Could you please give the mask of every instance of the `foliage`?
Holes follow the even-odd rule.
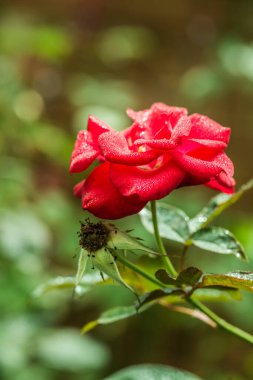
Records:
[[[149,365],[143,365],[135,366],[122,370],[115,374],[106,378],[106,380],[136,380],[140,379],[147,380],[200,380],[200,378],[188,372],[178,370],[173,368],[160,365],[153,365],[147,364]]]

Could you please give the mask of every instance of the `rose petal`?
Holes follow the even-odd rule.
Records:
[[[101,150],[105,158],[109,161],[115,163],[130,165],[142,165],[147,164],[152,161],[159,156],[160,152],[150,151],[152,150],[141,152],[132,152],[128,147],[127,141],[123,134],[119,132],[113,131],[115,132],[109,132],[102,134],[99,138],[98,143]]]
[[[206,184],[208,180],[206,178],[194,176],[188,173],[185,176],[185,177],[178,187],[193,186],[204,184]]]
[[[171,138],[173,141],[177,141],[180,137],[187,137],[189,134],[191,130],[191,123],[188,117],[184,116],[182,116],[175,125],[175,126],[172,131],[172,135]]]
[[[139,146],[146,145],[151,148],[164,151],[170,150],[175,148],[176,146],[175,142],[165,138],[161,139],[155,139],[149,140],[141,139],[137,139],[134,143],[135,146]]]
[[[70,169],[70,173],[81,172],[84,170],[89,167],[89,166],[95,159],[98,156],[99,152],[94,146],[94,144],[91,136],[89,131],[83,130],[78,133],[71,159]]]
[[[141,125],[152,130],[153,136],[157,133],[166,125],[171,129],[175,126],[181,117],[187,115],[187,109],[178,107],[168,106],[163,103],[154,103],[149,110],[145,110],[137,112],[133,111],[132,109],[128,109],[127,112],[128,116],[136,122]]]
[[[144,170],[139,168],[112,164],[110,170],[110,174],[112,182],[117,189],[125,196],[136,196],[137,200],[145,202],[162,198],[167,195],[178,186],[185,176],[183,170],[170,160],[166,165],[159,168],[160,169]]]
[[[231,132],[230,128],[226,128],[222,126],[216,122],[206,116],[205,116],[198,114],[194,114],[189,116],[189,118],[191,121],[192,126],[191,131],[189,136],[190,138],[205,139],[215,140],[222,141],[227,144],[228,144],[230,136],[230,132]]]
[[[167,133],[167,137],[165,133],[160,133],[156,134],[155,138],[151,139],[137,139],[134,143],[135,146],[145,145],[149,146],[151,148],[165,151],[168,150],[174,149],[179,145],[181,140],[180,141],[181,136],[187,136],[190,132],[191,128],[191,124],[189,120],[184,116],[182,116],[173,130],[172,128],[172,133]],[[161,136],[164,135],[164,138]]]
[[[181,167],[185,172],[197,177],[210,178],[217,176],[223,169],[226,172],[231,176],[233,175],[233,165],[230,159],[223,153],[219,153],[212,156],[200,157],[201,158],[191,156],[186,154],[182,154],[182,153],[178,151],[172,152],[173,156],[176,161]]]
[[[233,163],[229,157],[224,153],[218,153],[215,159],[217,165],[219,165],[222,169],[228,176],[233,177],[234,173],[234,167]]]
[[[82,182],[77,183],[74,187],[73,192],[76,197],[81,198],[82,196],[83,187],[85,182],[85,180],[80,181]]]
[[[221,172],[219,176],[218,176],[214,179],[211,180],[205,184],[207,187],[211,188],[230,194],[234,192],[235,182],[235,180],[231,177],[227,176],[224,172]]]
[[[132,147],[137,139],[143,138],[144,139],[149,139],[153,138],[152,134],[149,128],[145,127],[143,124],[141,125],[137,123],[134,123],[133,125],[122,132],[122,133],[127,141],[129,147]]]
[[[87,127],[87,130],[90,132],[94,142],[97,142],[98,137],[102,134],[104,133],[112,130],[112,128],[105,123],[94,116],[93,115],[89,115]]]
[[[74,149],[72,154],[70,168],[70,172],[73,173],[77,172],[81,172],[88,168],[90,165],[100,153],[97,142],[99,136],[102,134],[111,130],[109,126],[95,117],[90,115],[88,119],[87,130],[89,131],[83,130],[78,133]],[[103,159],[102,157],[99,158]]]
[[[170,138],[172,130],[178,122],[180,118],[187,115],[187,111],[185,108],[173,107],[168,106],[162,103],[154,103],[149,110],[145,110],[136,112],[128,108],[127,112],[128,116],[132,118],[135,122],[132,126],[125,131],[124,134],[128,141],[134,142],[136,140],[141,138],[150,139],[154,139]]]
[[[174,107],[168,106],[162,103],[154,103],[151,107],[151,112],[149,116],[149,126],[152,130],[154,135],[160,131],[163,127],[167,125],[171,131],[174,127],[175,127],[181,118],[182,117],[187,115],[187,110],[184,108]]]
[[[142,111],[137,111],[137,112],[129,108],[126,112],[129,117],[134,121],[135,121],[140,124],[145,123],[147,120],[150,113],[150,109],[140,110]]]
[[[125,197],[118,192],[112,184],[109,178],[109,170],[110,164],[106,163],[96,167],[85,181],[82,192],[82,207],[98,217],[105,219],[117,219],[137,213],[145,206],[146,202],[140,202],[137,204],[130,203],[131,199]]]
[[[181,144],[180,151],[186,153],[190,152],[199,148],[203,147],[206,149],[210,149],[218,151],[222,151],[226,148],[227,144],[222,141],[203,139],[199,139],[187,138],[182,137],[181,140]]]

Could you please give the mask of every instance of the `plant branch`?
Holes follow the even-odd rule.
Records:
[[[203,313],[216,323],[219,328],[224,330],[253,345],[253,336],[237,327],[229,323],[220,317],[207,307],[199,301],[193,296],[188,297],[184,300],[189,303],[189,304]],[[162,242],[159,232],[158,223],[157,218],[156,205],[155,201],[151,201],[151,207],[152,217],[154,229],[155,238],[159,249],[162,254],[166,254],[166,251]],[[177,273],[170,260],[167,255],[166,257],[163,257],[166,267],[170,274],[176,275]],[[183,251],[181,264],[184,264],[184,259],[186,251],[188,247],[185,246]]]
[[[159,286],[160,287],[164,287],[162,283],[158,280],[148,273],[144,271],[133,263],[124,257],[117,255],[117,260],[140,275],[148,280],[154,284]]]
[[[186,254],[189,247],[189,246],[185,244],[182,251],[180,259],[180,271],[182,271],[184,269],[185,263]]]
[[[151,201],[151,207],[152,219],[155,237],[157,245],[160,251],[164,255],[162,258],[164,264],[167,270],[171,275],[176,276],[177,274],[177,272],[174,267],[167,254],[167,252],[163,244],[162,240],[160,236],[157,218],[156,201]]]
[[[239,328],[229,323],[220,317],[193,296],[187,298],[185,298],[185,301],[205,315],[216,324],[219,328],[224,330],[228,332],[253,345],[253,336]],[[118,255],[117,259],[120,262],[154,284],[163,289],[164,285],[151,275],[140,268],[127,259],[123,257]]]
[[[253,345],[253,337],[252,335],[237,327],[231,324],[220,317],[215,313],[199,301],[194,297],[192,296],[187,299],[186,298],[187,302],[202,312],[206,315],[213,321],[217,324],[219,328],[224,330],[228,332]]]

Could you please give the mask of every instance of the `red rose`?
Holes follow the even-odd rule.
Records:
[[[89,117],[87,130],[79,132],[72,156],[70,168],[71,173],[84,171],[97,157],[100,162],[99,166],[94,169],[87,179],[76,185],[74,191],[75,195],[82,197],[82,207],[100,218],[111,219],[116,219],[139,212],[148,201],[163,198],[176,188],[181,186],[203,184],[227,193],[232,193],[235,182],[233,178],[234,169],[233,164],[224,151],[228,143],[230,135],[230,129],[222,126],[205,116],[195,114],[188,116],[186,108],[171,107],[161,103],[154,103],[150,109],[137,112],[128,109],[128,115],[134,121],[131,127],[122,132],[115,131],[105,124],[92,116]]]

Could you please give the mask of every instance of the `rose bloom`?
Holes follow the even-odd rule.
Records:
[[[224,152],[230,138],[230,128],[225,128],[208,117],[199,114],[187,115],[187,109],[169,106],[161,103],[154,103],[150,109],[137,112],[130,109],[126,112],[134,122],[129,128],[121,132],[116,131],[93,116],[89,116],[87,130],[79,131],[72,155],[70,169],[70,173],[83,172],[97,159],[99,164],[86,179],[76,185],[74,189],[75,195],[82,198],[82,207],[98,217],[106,219],[118,219],[138,212],[145,206],[148,201],[161,199],[166,196],[173,190],[183,186],[203,184],[211,188],[217,189],[226,193],[233,193],[235,182],[233,178],[234,170],[232,162]]]

